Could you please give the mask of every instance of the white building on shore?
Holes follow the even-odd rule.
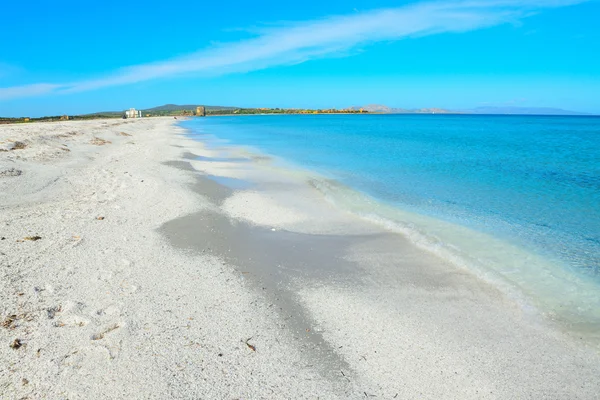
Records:
[[[124,118],[142,118],[142,115],[141,110],[136,110],[135,108],[131,108],[128,110],[126,110],[124,114]]]

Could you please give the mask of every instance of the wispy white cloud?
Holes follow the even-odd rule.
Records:
[[[24,97],[33,97],[48,94],[54,92],[59,89],[64,88],[64,85],[59,84],[39,83],[34,84],[10,87],[4,88],[0,88],[0,101],[5,100]]]
[[[299,63],[319,58],[339,55],[361,46],[380,41],[390,41],[434,34],[470,31],[506,23],[514,23],[523,18],[547,8],[561,7],[585,2],[585,0],[456,0],[449,1],[422,2],[397,8],[383,9],[288,24],[258,30],[255,37],[236,42],[219,44],[182,57],[141,65],[129,66],[98,77],[94,77],[86,80],[59,84],[35,84],[17,87],[0,88],[0,99],[34,96],[51,93],[72,93],[157,79],[191,74],[200,75],[218,75],[237,72],[245,72],[277,66]]]

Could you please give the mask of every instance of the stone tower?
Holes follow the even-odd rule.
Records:
[[[198,116],[202,117],[206,116],[206,111],[204,106],[198,106],[196,109],[196,116]]]

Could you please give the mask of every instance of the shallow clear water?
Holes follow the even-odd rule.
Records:
[[[328,178],[316,178],[311,182],[332,201],[364,217],[405,233],[418,244],[454,262],[475,268],[491,279],[500,278],[531,298],[554,316],[565,316],[576,324],[600,323],[600,117],[391,115],[289,115],[283,116],[221,117],[189,120],[181,124],[217,146],[247,146]]]

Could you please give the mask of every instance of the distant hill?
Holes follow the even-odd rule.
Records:
[[[374,113],[402,114],[441,114],[456,113],[460,113],[460,112],[437,108],[406,109],[400,108],[395,108],[389,107],[385,105],[374,104],[370,104],[370,105],[350,107],[351,110],[358,110],[362,109],[369,112]]]
[[[590,115],[590,114],[579,112],[555,108],[539,107],[478,107],[474,109],[466,111],[467,113],[482,114],[488,114],[519,115],[586,115]]]
[[[357,110],[361,109],[374,113],[401,114],[481,114],[504,115],[571,115],[592,115],[585,113],[555,108],[535,107],[478,107],[473,109],[463,110],[450,110],[437,108],[406,109],[389,107],[385,105],[376,104],[364,105],[366,106],[351,107],[350,110]]]
[[[396,111],[402,110],[403,109],[391,108],[385,105],[374,104],[370,104],[370,105],[351,107],[349,108],[353,110],[358,110],[363,109],[369,112],[382,113],[393,113]]]

